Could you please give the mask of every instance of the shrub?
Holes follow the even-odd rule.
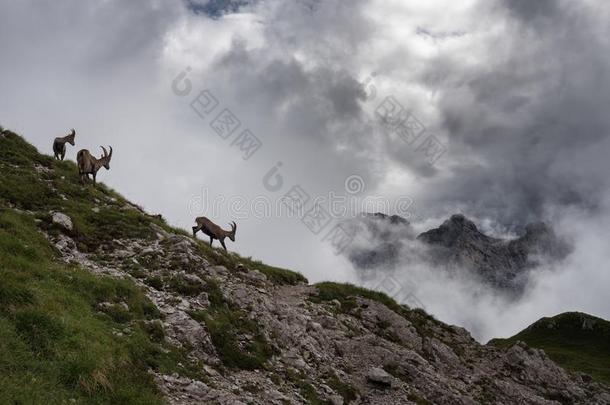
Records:
[[[167,288],[179,294],[187,296],[196,296],[204,291],[204,287],[202,283],[198,281],[192,281],[183,277],[179,276],[175,276],[170,278],[167,284]]]
[[[145,279],[145,283],[151,287],[156,289],[157,290],[162,290],[164,285],[162,278],[161,278],[157,276],[152,276]]]
[[[354,387],[349,384],[343,382],[334,374],[327,382],[328,386],[338,393],[343,399],[345,404],[348,404],[354,401],[358,398],[358,391]]]
[[[162,323],[158,321],[154,321],[150,322],[142,323],[142,327],[150,337],[152,341],[158,343],[163,342],[165,338],[165,334]]]

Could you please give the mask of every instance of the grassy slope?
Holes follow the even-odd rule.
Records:
[[[0,370],[0,403],[59,403],[71,398],[93,403],[159,403],[160,399],[153,382],[145,370],[151,365],[162,371],[178,371],[177,362],[184,359],[175,351],[163,354],[164,345],[154,341],[159,338],[150,334],[159,312],[134,285],[124,280],[96,277],[83,270],[57,263],[47,242],[37,230],[35,222],[30,216],[3,210],[0,214]],[[128,303],[129,311],[121,306],[109,307],[104,314],[96,311],[95,307],[99,302]],[[112,331],[123,331],[126,327],[130,330],[122,336],[116,336]]]
[[[509,346],[518,341],[522,341],[533,347],[543,349],[551,359],[569,370],[585,372],[598,381],[610,384],[610,322],[586,314],[574,312],[568,312],[549,318],[543,318],[511,338],[505,339],[494,339],[489,343],[501,347]],[[584,321],[593,324],[591,329],[583,328]]]
[[[101,184],[96,187],[79,185],[75,163],[57,162],[48,156],[39,154],[36,149],[15,134],[6,131],[0,138],[0,403],[63,403],[73,398],[79,403],[159,403],[163,400],[147,370],[151,368],[158,371],[202,378],[199,374],[200,366],[189,361],[181,349],[170,346],[165,340],[158,319],[158,310],[131,281],[95,276],[80,268],[62,263],[40,231],[59,232],[50,220],[52,211],[60,211],[70,216],[75,226],[71,234],[81,251],[94,253],[101,246],[111,247],[118,238],[155,238],[151,223],[155,223],[169,231],[184,233],[136,209],[121,209],[128,204],[124,198]],[[239,263],[260,270],[275,282],[293,284],[307,281],[302,275],[213,249],[202,242],[199,246],[205,255],[231,269]],[[101,302],[112,304],[99,311]],[[92,210],[97,205],[101,206],[98,212]]]

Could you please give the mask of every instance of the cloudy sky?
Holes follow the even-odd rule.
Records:
[[[98,152],[101,144],[115,147],[112,170],[98,176],[124,195],[177,226],[190,228],[196,215],[207,215],[224,224],[234,219],[238,224],[237,242],[229,248],[274,264],[299,270],[315,282],[324,279],[357,281],[344,256],[336,254],[335,225],[340,218],[304,223],[281,203],[281,196],[299,197],[305,213],[314,207],[341,216],[365,209],[409,216],[419,230],[436,226],[451,213],[462,212],[496,234],[518,234],[528,221],[547,220],[575,241],[577,248],[564,267],[541,281],[532,298],[509,315],[495,311],[476,318],[486,325],[478,337],[510,334],[541,316],[572,308],[610,318],[610,307],[604,298],[609,279],[606,247],[610,238],[610,163],[610,4],[602,0],[466,0],[462,1],[396,0],[261,0],[257,1],[181,0],[20,1],[0,0],[0,124],[24,135],[42,151],[50,152],[52,139],[76,127],[78,146]],[[425,285],[419,297],[440,319],[470,326],[470,319],[459,312],[473,304],[458,298],[448,306],[441,298],[448,293],[437,285]],[[67,154],[73,160],[78,149],[72,147]]]

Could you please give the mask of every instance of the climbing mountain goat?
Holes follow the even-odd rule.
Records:
[[[64,137],[58,137],[54,139],[53,146],[53,150],[55,159],[62,160],[63,162],[66,152],[66,143],[70,143],[74,147],[75,143],[74,139],[76,134],[74,129],[72,129],[70,134]]]
[[[81,183],[84,183],[88,179],[88,175],[92,175],[94,184],[96,181],[96,175],[100,168],[103,167],[107,170],[110,170],[110,163],[114,149],[109,145],[110,151],[109,155],[105,148],[102,145],[103,154],[100,159],[95,158],[88,150],[84,149],[79,151],[77,155],[77,162]]]
[[[231,241],[235,242],[235,235],[237,226],[235,222],[230,223],[231,229],[230,231],[224,230],[207,218],[205,217],[199,217],[195,219],[197,226],[192,227],[193,233],[194,238],[197,232],[201,231],[210,237],[210,243],[211,247],[214,239],[218,239],[226,252],[227,249],[223,240],[228,237]]]

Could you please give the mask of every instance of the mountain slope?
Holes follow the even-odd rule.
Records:
[[[518,341],[522,341],[535,348],[543,349],[554,361],[571,370],[587,373],[597,380],[610,384],[610,322],[584,313],[569,312],[548,318],[542,318],[511,338],[505,339],[494,339],[489,343],[501,347],[507,347]]]
[[[0,397],[0,402],[103,403],[319,404],[526,403],[609,403],[610,392],[603,386],[564,371],[541,352],[517,343],[506,349],[479,345],[465,330],[439,322],[422,311],[408,309],[383,294],[348,285],[327,283],[310,286],[301,275],[217,250],[139,209],[105,186],[80,185],[73,162],[57,162],[41,154],[14,133],[4,130],[0,136]],[[115,165],[109,175],[121,171]]]
[[[74,165],[69,163],[55,163],[13,134],[4,132],[0,140],[0,403],[67,403],[71,400],[84,404],[94,398],[98,403],[163,403],[163,397],[148,370],[152,364],[165,373],[175,372],[180,362],[185,362],[186,352],[159,339],[160,313],[148,298],[130,281],[114,278],[100,278],[76,265],[62,262],[41,231],[48,224],[52,224],[48,208],[60,208],[71,212],[79,229],[90,230],[88,220],[80,221],[78,212],[84,213],[88,204],[82,196],[94,199],[110,193],[104,187],[84,193],[61,177],[74,176]],[[93,245],[94,232],[79,242],[84,249]],[[124,223],[133,220],[131,231],[135,234],[136,219],[125,214]],[[200,372],[193,368],[184,371],[196,377]],[[70,201],[64,201],[60,195],[70,196]],[[109,217],[108,223],[121,229]]]

